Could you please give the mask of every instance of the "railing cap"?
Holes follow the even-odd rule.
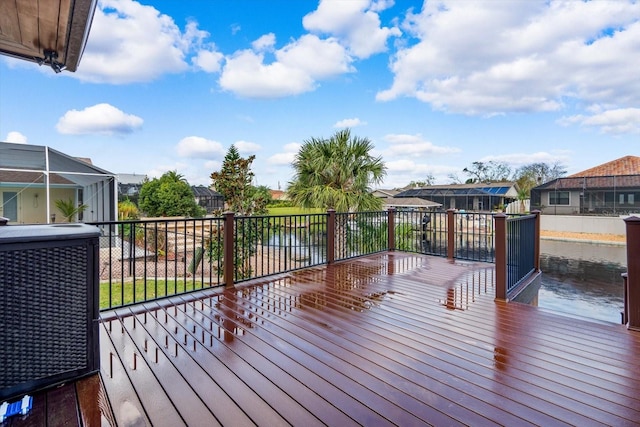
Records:
[[[625,223],[629,224],[630,223],[640,223],[640,217],[633,215],[624,219]]]

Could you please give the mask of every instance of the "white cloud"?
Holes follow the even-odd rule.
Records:
[[[144,5],[132,0],[102,0],[96,9],[87,45],[77,72],[72,75],[82,80],[93,82],[121,84],[150,81],[164,74],[183,72],[190,69],[186,57],[194,52],[193,64],[197,67],[210,72],[216,72],[216,62],[220,60],[221,54],[216,53],[214,45],[202,43],[209,33],[199,30],[196,23],[189,22],[183,33],[171,17],[161,13],[153,7]]]
[[[226,153],[221,143],[196,136],[190,136],[184,138],[178,142],[176,149],[179,156],[182,157],[197,159],[214,159],[221,158]]]
[[[27,144],[28,142],[27,137],[21,133],[17,131],[9,131],[5,139],[5,142],[21,144]]]
[[[61,134],[97,134],[101,135],[128,134],[133,132],[141,127],[143,123],[143,119],[137,116],[131,114],[127,114],[115,107],[106,103],[101,103],[84,109],[80,111],[76,110],[67,111],[58,121],[56,128]]]
[[[239,153],[244,154],[252,154],[260,150],[261,148],[262,147],[258,144],[251,142],[241,140],[233,143],[233,144],[237,149]]]
[[[390,143],[389,148],[383,151],[385,157],[408,156],[435,155],[451,154],[460,152],[460,149],[453,147],[438,146],[426,140],[419,134],[415,135],[403,134],[389,134],[384,137],[384,140]]]
[[[390,67],[395,76],[391,87],[378,93],[376,99],[385,101],[405,96],[415,97],[439,110],[469,114],[490,115],[509,112],[554,111],[564,108],[565,99],[577,98],[589,102],[613,102],[624,107],[637,105],[640,100],[640,82],[635,77],[636,59],[640,54],[640,2],[576,2],[533,0],[525,2],[461,1],[444,0],[437,2],[426,2],[422,11],[416,14],[409,13],[402,28],[418,40],[415,44],[401,47],[393,58]]]
[[[335,128],[354,128],[354,127],[366,125],[367,123],[363,121],[358,118],[350,118],[348,119],[344,119],[337,122],[332,126]]]
[[[444,164],[431,164],[418,162],[412,159],[399,159],[386,162],[387,172],[384,183],[384,188],[401,188],[406,186],[412,181],[420,181],[425,179],[428,175],[432,175],[435,179],[435,184],[442,184],[449,183],[448,175],[460,171],[459,167],[443,165]]]
[[[640,133],[640,108],[625,108],[621,109],[612,109],[596,113],[590,116],[582,115],[576,115],[562,118],[557,122],[562,125],[580,124],[582,126],[599,128],[602,133],[612,134],[616,135],[634,133]]]
[[[217,171],[221,169],[222,163],[222,161],[218,160],[209,160],[204,163],[204,167],[209,170],[213,171]]]
[[[226,59],[219,82],[222,88],[244,97],[273,98],[294,95],[314,90],[317,85],[317,80],[328,78],[344,73],[353,71],[350,65],[351,60],[342,46],[333,39],[322,40],[312,35],[306,35],[289,43],[281,49],[274,51],[275,60],[269,64],[265,60],[265,48],[276,41],[269,34],[266,40],[264,35],[258,41],[253,43],[257,50],[249,49],[238,51]]]
[[[301,144],[297,143],[288,143],[283,148],[283,152],[273,155],[267,159],[267,163],[273,165],[290,165],[294,160],[296,155],[301,148]]]
[[[197,54],[192,60],[193,64],[200,69],[206,72],[212,73],[216,73],[220,71],[221,67],[221,63],[224,57],[220,52],[207,50],[200,50]]]
[[[376,53],[386,51],[387,40],[393,36],[400,36],[401,32],[397,27],[382,27],[378,13],[393,5],[392,1],[351,0],[347,2],[331,0],[321,0],[317,9],[303,18],[303,26],[307,31],[328,34],[340,39],[341,43],[347,46],[350,52],[357,57],[366,58]]]
[[[288,68],[280,63],[264,64],[264,55],[248,50],[244,50],[236,53],[226,60],[219,82],[222,88],[244,97],[272,98],[288,96],[310,91],[315,88],[315,83],[312,78],[301,70]]]
[[[264,35],[259,38],[252,43],[252,48],[257,51],[269,51],[273,50],[276,40],[275,34],[271,33]]]

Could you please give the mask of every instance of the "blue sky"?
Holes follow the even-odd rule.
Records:
[[[310,138],[327,137],[346,126],[357,136],[369,138],[388,168],[383,188],[401,187],[432,174],[440,184],[449,183],[451,173],[464,180],[462,169],[476,161],[506,161],[513,169],[533,162],[562,163],[571,174],[626,155],[639,155],[640,117],[640,2],[625,1],[512,1],[308,0],[158,1],[107,0],[99,2],[87,45],[77,72],[56,74],[48,67],[4,57],[0,58],[0,140],[48,146],[74,156],[91,158],[94,164],[112,172],[146,174],[152,178],[174,169],[192,184],[210,185],[210,173],[218,169],[231,143],[245,156],[254,154],[255,184],[284,189],[292,176],[290,164],[301,143]]]

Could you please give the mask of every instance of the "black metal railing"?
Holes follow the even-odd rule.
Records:
[[[507,245],[507,293],[514,289],[531,274],[535,271],[536,225],[537,215],[514,216],[506,219],[507,229],[506,233]]]
[[[100,308],[106,310],[216,286],[226,285],[389,250],[394,250],[486,262],[496,262],[496,234],[492,214],[449,212],[392,211],[347,213],[326,212],[317,214],[244,217],[228,213],[222,217],[193,219],[161,219],[115,222],[91,222],[101,229],[99,274],[100,278]],[[516,286],[532,269],[531,247],[538,236],[531,224],[532,215],[509,219],[509,235],[507,268],[510,286]]]
[[[339,213],[335,213],[335,261],[342,260],[384,251],[388,249],[388,212],[373,212]]]
[[[222,218],[205,218],[203,219],[163,219],[89,223],[97,226],[101,229],[99,274],[100,282],[100,309],[105,309],[133,304],[222,284],[220,280],[221,265],[219,259],[211,255],[210,248],[216,242],[221,242]]]
[[[488,213],[453,212],[455,224],[454,229],[454,252],[456,258],[475,261],[488,262],[495,262],[495,250],[493,214]]]
[[[326,263],[326,222],[327,214],[235,217],[234,234],[234,282],[267,276],[310,267]]]
[[[413,252],[431,255],[443,256],[447,256],[447,229],[446,212],[423,212],[411,210],[400,210],[395,213],[395,222],[394,226],[395,240],[395,249],[400,251]]]

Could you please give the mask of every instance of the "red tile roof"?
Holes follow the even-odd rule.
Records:
[[[640,157],[634,156],[626,156],[621,158],[608,162],[569,176],[567,178],[584,177],[597,177],[610,176],[633,175],[640,175]]]

